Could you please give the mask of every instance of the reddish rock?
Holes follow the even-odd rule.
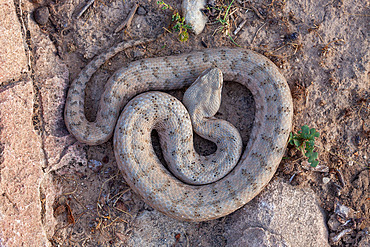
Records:
[[[83,149],[84,145],[78,142],[67,130],[64,123],[63,113],[65,101],[65,95],[68,84],[68,71],[65,66],[53,61],[54,65],[59,67],[59,70],[65,69],[64,73],[62,73],[52,78],[48,78],[43,81],[43,86],[40,90],[41,100],[43,111],[43,117],[44,125],[43,123],[44,137],[44,148],[47,155],[48,163],[47,172],[56,171],[60,176],[65,172],[59,169],[64,168],[68,169],[72,165],[82,165],[85,167],[87,163],[85,150]],[[40,63],[41,58],[39,60]]]
[[[35,133],[32,121],[33,107],[33,88],[32,84],[29,80],[28,82],[22,82],[8,89],[0,89],[0,124],[1,162],[0,167],[1,171],[0,176],[0,245],[9,246],[50,246],[43,222],[48,225],[46,228],[53,224],[52,220],[46,212],[46,201],[51,201],[53,194],[52,188],[48,182],[49,176],[43,172],[45,161],[42,145],[41,137]]]
[[[22,72],[26,71],[27,67],[27,59],[21,32],[21,26],[15,12],[14,3],[12,0],[4,0],[0,2],[0,18],[1,22],[0,29],[0,86],[3,82],[18,78]]]
[[[87,165],[86,154],[84,148],[85,146],[78,142],[67,130],[64,123],[64,106],[66,98],[67,89],[69,84],[69,72],[67,66],[55,55],[57,52],[55,46],[47,35],[41,32],[38,25],[34,22],[29,22],[29,28],[34,44],[38,44],[34,47],[35,67],[35,82],[39,87],[40,105],[42,105],[42,115],[43,121],[42,125],[44,149],[47,161],[46,173],[54,172],[58,175],[64,175],[71,167],[75,166],[79,169],[83,168]]]

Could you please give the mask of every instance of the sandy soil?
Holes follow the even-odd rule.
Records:
[[[179,33],[172,30],[174,23],[170,20],[174,11],[180,9],[180,1],[164,1],[174,9],[163,10],[155,1],[139,0],[140,10],[135,15],[129,28],[115,34],[114,30],[127,16],[134,2],[130,1],[97,0],[80,18],[76,17],[86,1],[73,0],[67,1],[43,1],[34,6],[48,6],[51,18],[46,25],[41,27],[42,32],[47,33],[57,48],[57,55],[68,65],[71,81],[91,59],[119,41],[147,37],[157,37],[156,42],[126,50],[109,61],[95,74],[86,93],[87,108],[86,113],[92,121],[95,116],[99,98],[105,83],[115,70],[131,62],[142,58],[184,53],[209,47],[234,46],[238,45],[262,53],[272,60],[286,77],[291,89],[294,100],[294,132],[306,124],[320,132],[316,149],[319,153],[320,169],[309,169],[300,153],[289,147],[276,175],[299,187],[310,187],[316,192],[320,203],[328,218],[334,213],[336,203],[344,204],[356,211],[350,223],[353,230],[334,245],[343,246],[353,246],[362,237],[370,222],[369,202],[370,127],[369,42],[369,2],[360,0],[350,1],[344,0],[322,1],[299,0],[295,1],[268,0],[264,1],[235,1],[230,9],[229,26],[223,26],[218,15],[219,11],[214,8],[207,12],[211,20],[201,35],[195,36],[191,33],[187,42],[180,42],[178,38]],[[118,246],[130,237],[133,217],[149,207],[130,190],[117,170],[112,149],[112,140],[104,144],[92,147],[83,146],[87,153],[88,166],[84,168],[78,164],[72,164],[55,172],[55,182],[59,184],[64,193],[55,203],[55,214],[59,223],[52,241],[54,245]],[[235,83],[226,83],[223,95],[223,102],[218,115],[234,124],[242,133],[244,145],[248,140],[249,130],[253,123],[254,105],[253,98],[248,90]],[[199,152],[204,154],[216,149],[212,143],[196,138],[195,144]],[[212,6],[225,10],[230,2],[226,1],[215,1]],[[233,33],[244,19],[245,24],[237,35]],[[180,99],[184,91],[171,92]],[[331,229],[332,236],[338,233]]]

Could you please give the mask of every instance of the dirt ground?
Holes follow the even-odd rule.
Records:
[[[139,8],[133,18],[130,27],[115,34],[116,27],[126,19],[135,1],[97,0],[80,18],[76,17],[87,1],[74,0],[64,1],[34,0],[35,7],[47,6],[50,12],[49,22],[39,28],[49,36],[57,49],[57,54],[69,68],[71,82],[92,58],[120,41],[126,40],[157,37],[153,43],[125,50],[103,65],[90,82],[86,95],[86,113],[89,120],[94,120],[100,95],[108,78],[117,69],[141,58],[164,56],[204,49],[224,46],[233,47],[237,45],[263,54],[272,60],[281,70],[291,89],[294,101],[294,132],[305,124],[321,133],[316,146],[320,162],[318,169],[309,168],[301,154],[290,145],[276,175],[295,186],[312,188],[316,192],[320,205],[324,210],[328,220],[333,216],[338,204],[342,204],[354,210],[346,225],[351,231],[332,246],[354,246],[366,235],[370,222],[369,170],[370,162],[370,94],[369,71],[369,2],[360,0],[350,1],[346,0],[318,1],[303,0],[291,1],[274,0],[258,1],[234,1],[230,8],[226,19],[224,15],[231,1],[215,0],[210,3],[211,8],[205,12],[210,20],[202,34],[196,36],[189,31],[189,39],[183,43],[179,39],[179,33],[173,30],[175,23],[170,19],[174,12],[181,9],[181,2],[172,0],[164,1],[173,8],[165,9],[154,0],[138,0]],[[134,226],[132,219],[145,209],[151,209],[129,189],[116,167],[111,141],[98,146],[81,146],[87,153],[88,166],[77,163],[54,172],[55,181],[64,193],[56,200],[54,208],[58,223],[52,242],[55,246],[123,246]],[[254,102],[250,92],[238,84],[230,82],[226,84],[223,94],[223,103],[217,116],[228,120],[240,130],[245,146],[253,122]],[[197,137],[194,144],[200,153],[206,154],[215,150],[215,145]],[[330,238],[336,235],[343,229],[329,226]],[[169,92],[180,98],[184,91]],[[233,34],[244,20],[244,25],[237,34]],[[158,146],[155,135],[154,145]]]

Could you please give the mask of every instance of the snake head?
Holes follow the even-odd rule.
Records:
[[[187,108],[192,119],[196,118],[197,119],[207,117],[205,118],[210,118],[214,116],[218,110],[220,106],[221,102],[221,94],[223,82],[223,78],[222,71],[218,68],[211,68],[204,71],[196,80],[186,91],[183,98],[183,102],[186,107]]]

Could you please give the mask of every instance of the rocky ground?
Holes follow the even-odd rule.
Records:
[[[150,0],[128,1],[97,0],[79,17],[86,1],[73,0],[65,1],[35,0],[31,1],[5,0],[0,4],[0,191],[0,246],[87,246],[369,246],[370,200],[369,191],[370,139],[369,21],[369,2],[357,0],[312,1],[308,0],[286,1],[279,0],[235,1],[229,7],[230,1],[212,1],[205,13],[210,18],[204,31],[196,37],[182,25],[181,33],[173,29],[177,22],[170,17],[181,8],[181,2],[165,1],[168,6]],[[222,46],[234,47],[238,45],[264,54],[276,64],[288,81],[294,99],[294,133],[306,124],[321,133],[315,144],[320,163],[316,169],[311,168],[299,152],[290,145],[273,180],[259,196],[235,213],[217,220],[200,223],[186,223],[171,219],[152,209],[126,185],[115,163],[111,140],[101,145],[91,147],[77,142],[64,125],[63,112],[68,85],[92,58],[120,41],[144,38],[155,38],[154,42],[125,50],[105,63],[92,78],[87,89],[85,112],[89,120],[94,120],[104,84],[114,71],[132,61],[143,58],[169,55]],[[253,123],[254,103],[251,93],[237,83],[227,82],[223,94],[223,101],[217,116],[228,120],[239,129],[245,146]],[[197,137],[194,142],[198,152],[206,154],[215,150],[215,145]],[[116,28],[125,21],[135,3],[138,7],[129,26],[118,32]],[[184,91],[168,92],[181,99]],[[158,146],[155,134],[153,144]]]

